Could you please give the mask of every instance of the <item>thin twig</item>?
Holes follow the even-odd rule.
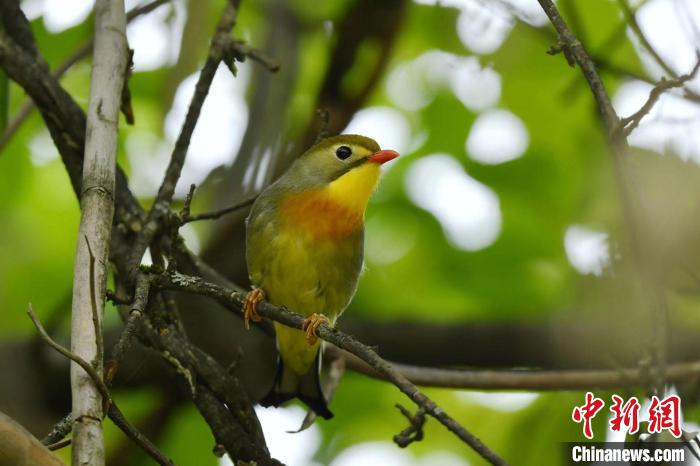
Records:
[[[658,52],[652,45],[646,35],[642,30],[637,20],[636,13],[629,4],[627,0],[617,0],[632,30],[642,45],[655,61],[672,80],[680,77],[661,56]],[[697,103],[700,95],[687,88],[684,91],[685,96],[691,100]]]
[[[163,454],[152,442],[129,422],[124,416],[115,403],[112,403],[109,408],[108,413],[110,420],[126,434],[132,441],[138,445],[161,466],[174,466],[174,462]]]
[[[554,26],[558,34],[560,42],[556,47],[564,51],[567,57],[567,61],[573,60],[579,65],[587,81],[597,103],[604,122],[609,133],[612,134],[612,129],[617,124],[618,118],[603,84],[598,74],[595,66],[583,47],[580,41],[572,34],[551,0],[538,0],[538,1]]]
[[[280,65],[276,61],[260,50],[250,46],[242,41],[234,40],[229,42],[228,47],[229,53],[233,54],[236,60],[243,62],[247,57],[263,66],[273,73],[279,71]]]
[[[357,356],[374,368],[384,378],[392,383],[411,399],[419,408],[423,408],[427,414],[433,417],[490,463],[496,465],[506,465],[505,461],[491,450],[477,438],[424,394],[401,373],[394,369],[392,365],[380,357],[373,349],[350,336],[323,323],[316,331],[317,336]],[[228,301],[238,309],[242,309],[246,295],[205,281],[200,278],[188,276],[176,273],[158,275],[154,284],[162,288],[178,290],[210,297],[220,301]],[[303,329],[304,317],[290,310],[261,301],[256,308],[259,314],[289,327],[299,329]]]
[[[698,55],[698,60],[692,70],[688,73],[669,80],[663,79],[653,87],[646,101],[638,111],[631,115],[620,120],[619,129],[623,131],[625,135],[629,135],[640,123],[643,118],[650,112],[662,94],[671,89],[676,88],[683,87],[685,83],[693,79],[696,75],[700,66],[700,55]]]
[[[630,261],[640,281],[639,298],[644,303],[656,302],[662,306],[655,308],[654,304],[647,304],[647,310],[650,316],[653,339],[654,360],[658,367],[659,385],[663,385],[667,355],[668,333],[664,292],[644,268],[648,268],[647,249],[643,247],[635,230],[636,223],[633,214],[638,211],[634,197],[630,196],[633,180],[628,180],[629,175],[626,166],[628,162],[629,145],[624,131],[619,131],[620,120],[592,60],[582,45],[569,29],[552,0],[538,0],[557,32],[561,43],[569,51],[581,70],[593,94],[605,127],[610,145],[624,221],[624,233],[630,244]]]
[[[27,313],[35,326],[42,340],[55,350],[67,358],[79,365],[92,379],[103,398],[105,404],[109,403],[111,399],[107,387],[102,380],[102,379],[93,366],[77,355],[62,346],[53,340],[48,334],[36,316],[30,303],[28,307]]]
[[[182,225],[197,221],[218,219],[227,214],[239,211],[253,204],[259,195],[260,194],[256,194],[226,208],[224,208],[214,211],[192,215],[188,215],[181,219]]]
[[[424,408],[419,408],[414,415],[400,404],[396,403],[395,406],[409,422],[409,426],[393,437],[394,442],[401,448],[405,448],[414,442],[420,441],[424,438],[423,427],[426,421]]]
[[[214,35],[212,39],[206,61],[201,71],[184,121],[179,135],[174,147],[169,164],[153,205],[141,232],[134,243],[132,253],[129,259],[129,269],[134,269],[139,263],[145,251],[161,228],[161,219],[168,215],[170,203],[175,192],[175,188],[180,177],[192,136],[201,112],[202,107],[220,62],[224,59],[226,46],[232,41],[230,34],[237,16],[239,0],[229,0],[219,21]]]
[[[131,345],[137,326],[145,310],[148,301],[148,297],[150,289],[150,281],[147,275],[141,275],[137,276],[134,298],[127,320],[116,344],[114,345],[110,359],[105,364],[105,377],[106,383],[109,387],[113,381],[118,369],[118,367],[124,355]]]
[[[618,3],[624,14],[632,30],[642,45],[662,69],[671,77],[675,77],[676,75],[675,71],[663,60],[659,54],[651,44],[638,23],[636,16],[636,11],[632,9],[627,0],[618,0]]]
[[[64,439],[55,443],[47,445],[45,446],[51,451],[56,451],[65,447],[71,444],[71,439]]]
[[[48,446],[49,445],[54,444],[60,441],[69,434],[72,428],[72,413],[68,413],[57,423],[56,423],[52,429],[42,441],[43,444]]]
[[[87,372],[102,396],[105,406],[104,411],[115,424],[136,443],[140,446],[160,464],[164,466],[168,466],[174,464],[170,460],[161,453],[150,441],[125,419],[123,415],[113,401],[106,385],[100,376],[92,366],[77,355],[73,353],[54,341],[47,333],[29,305],[27,312],[30,318],[34,324],[41,337],[48,345],[67,358],[76,363]]]

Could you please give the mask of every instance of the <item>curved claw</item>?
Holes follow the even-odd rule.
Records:
[[[256,309],[257,304],[265,299],[265,295],[262,290],[256,288],[247,293],[243,307],[244,321],[244,328],[249,331],[250,325],[250,321],[257,322],[262,320]]]
[[[316,333],[317,328],[322,324],[330,325],[330,320],[326,316],[322,314],[315,313],[305,319],[302,327],[306,334],[306,342],[310,345],[314,345],[318,340]]]

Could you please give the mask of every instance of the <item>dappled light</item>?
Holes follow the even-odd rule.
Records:
[[[700,3],[696,0],[288,0],[247,1],[124,0],[63,0],[0,0],[0,212],[0,372],[18,376],[0,378],[0,431],[9,425],[40,452],[65,464],[90,451],[93,466],[197,465],[386,466],[567,465],[565,443],[589,440],[623,443],[696,438],[699,428],[700,303]],[[611,408],[613,395],[639,401],[639,433]],[[653,399],[680,403],[676,418],[652,419]],[[7,447],[0,437],[0,466]],[[75,410],[80,421],[64,417]]]
[[[501,229],[501,214],[497,195],[489,188],[470,177],[453,157],[447,154],[433,154],[425,157],[413,163],[407,174],[406,189],[409,196],[416,205],[431,212],[440,222],[449,241],[461,249],[474,250],[485,248],[495,241]]]
[[[480,114],[473,124],[466,142],[466,150],[469,157],[478,162],[486,164],[498,164],[513,160],[523,155],[529,145],[529,137],[526,127],[518,117],[509,111],[501,109],[497,109]]]

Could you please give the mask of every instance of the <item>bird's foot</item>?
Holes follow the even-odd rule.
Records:
[[[256,288],[247,293],[243,307],[244,323],[244,328],[249,331],[250,325],[250,321],[259,322],[262,320],[256,309],[257,304],[265,299],[265,293],[260,289]]]
[[[303,321],[302,329],[306,332],[306,342],[310,345],[314,345],[318,340],[316,333],[317,328],[322,324],[330,325],[330,320],[326,316],[322,314],[314,313]]]

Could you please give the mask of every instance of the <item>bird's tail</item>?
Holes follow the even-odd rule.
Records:
[[[315,362],[306,374],[300,375],[285,366],[281,357],[278,360],[278,365],[274,383],[271,390],[260,402],[262,406],[267,407],[272,406],[277,407],[289,400],[294,398],[298,398],[317,414],[325,419],[329,419],[333,417],[332,412],[328,409],[326,400],[321,389],[320,382],[320,351],[317,352]]]

